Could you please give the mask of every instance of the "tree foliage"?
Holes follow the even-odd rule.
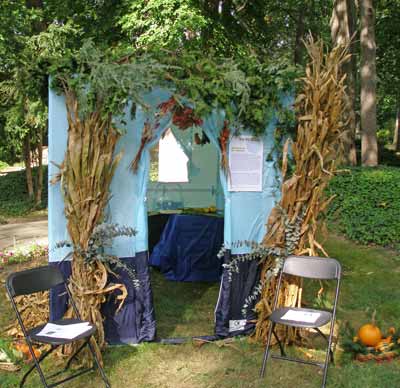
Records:
[[[204,84],[204,91],[198,76],[221,71],[229,78],[216,77],[218,86],[231,83],[231,93],[241,87],[240,97],[235,95],[234,100],[237,107],[246,101],[246,87],[251,87],[249,100],[253,101],[242,115],[241,120],[254,127],[266,113],[255,102],[260,106],[271,101],[269,97],[256,99],[254,93],[271,86],[262,78],[281,72],[270,65],[274,60],[281,59],[291,64],[304,62],[304,49],[302,40],[308,31],[329,41],[329,19],[332,12],[332,2],[327,0],[254,1],[236,0],[70,0],[61,2],[57,0],[3,0],[0,4],[0,76],[1,88],[0,127],[0,159],[7,159],[11,162],[22,156],[24,136],[29,133],[34,144],[39,128],[45,134],[45,123],[31,127],[29,115],[41,107],[40,117],[46,116],[47,94],[47,75],[57,68],[77,69],[76,57],[86,40],[90,39],[102,54],[114,58],[151,52],[159,63],[174,63],[178,57],[188,64],[180,69],[185,78],[178,87],[191,91],[199,113],[205,110],[203,102],[211,98],[212,102],[224,103],[224,95],[217,95]],[[399,0],[378,0],[376,4],[376,20],[378,91],[378,127],[392,131],[396,110],[399,104],[400,76],[397,60],[399,56]],[[259,76],[248,80],[245,88],[240,72],[254,74],[257,66]],[[206,58],[211,58],[215,63],[211,65],[212,69],[204,70]],[[237,65],[237,71],[225,72],[233,60]],[[10,86],[19,93],[11,96],[5,90]],[[203,68],[201,72],[196,69],[197,60]],[[22,109],[35,103],[36,109]],[[232,75],[236,84],[232,85]]]

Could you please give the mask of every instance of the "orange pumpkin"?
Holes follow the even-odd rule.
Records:
[[[381,340],[382,338],[382,334],[379,328],[373,324],[369,323],[371,324],[366,324],[361,327],[358,332],[358,336],[361,341],[364,345],[373,347],[377,345]]]

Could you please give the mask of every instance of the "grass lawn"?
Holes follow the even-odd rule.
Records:
[[[155,343],[142,344],[134,347],[124,346],[107,348],[104,357],[106,370],[113,387],[135,387],[139,388],[164,387],[184,388],[197,387],[320,387],[321,375],[318,368],[273,360],[269,362],[267,376],[264,380],[258,378],[263,349],[260,345],[249,342],[248,338],[237,338],[230,344],[208,344],[198,347],[190,342],[183,345],[163,345]],[[400,326],[400,286],[400,262],[394,253],[381,249],[358,246],[339,237],[331,236],[324,245],[332,257],[338,258],[343,265],[344,275],[338,313],[338,319],[341,326],[346,320],[356,327],[369,320],[373,309],[377,309],[377,315],[384,333],[389,326]],[[218,293],[218,284],[195,284],[167,282],[154,271],[152,277],[159,337],[186,337],[213,333],[213,312]],[[328,375],[328,387],[369,388],[391,388],[400,386],[400,359],[384,364],[353,362],[350,356],[340,351],[340,339],[336,353],[336,365],[330,367]],[[5,327],[13,318],[12,311],[2,289],[0,303],[0,327]],[[101,379],[94,373],[73,381],[69,387],[102,387]],[[23,372],[12,374],[0,372],[0,384],[2,388],[16,386]],[[304,358],[305,353],[320,357],[323,351],[306,349],[291,350]],[[26,387],[40,387],[39,380],[34,373]],[[314,297],[309,291],[305,296],[307,302]],[[7,271],[16,269],[6,266]]]

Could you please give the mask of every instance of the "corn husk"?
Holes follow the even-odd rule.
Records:
[[[28,295],[23,295],[15,297],[15,302],[20,313],[25,326],[28,330],[37,326],[47,323],[49,319],[49,291],[41,292]],[[20,326],[17,320],[7,329],[7,335],[17,338],[24,338],[24,335]]]
[[[79,118],[79,107],[76,95],[64,84],[66,100],[68,127],[68,143],[64,161],[60,168],[59,178],[64,199],[65,213],[69,235],[74,246],[79,246],[84,252],[87,248],[88,242],[96,225],[102,221],[104,210],[110,198],[109,188],[116,168],[123,154],[115,155],[115,147],[120,134],[113,128],[111,114],[105,117],[101,113],[101,107],[96,111],[89,114],[84,118]],[[69,287],[83,320],[87,320],[96,325],[97,329],[96,338],[98,342],[93,344],[101,360],[101,350],[105,345],[103,319],[100,311],[101,305],[105,302],[107,294],[118,289],[122,291],[122,303],[127,294],[126,286],[120,284],[111,286],[107,285],[108,275],[108,270],[104,264],[98,261],[88,264],[78,252],[74,252],[72,260],[72,274]],[[71,315],[71,309],[66,315]]]

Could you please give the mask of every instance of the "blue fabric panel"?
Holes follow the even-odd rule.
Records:
[[[132,207],[135,213],[136,221],[136,228],[138,231],[136,238],[136,251],[148,251],[148,236],[147,213],[147,190],[149,178],[150,164],[150,148],[158,141],[162,134],[171,124],[171,115],[167,114],[160,119],[155,130],[155,137],[153,141],[145,145],[137,172],[133,174],[129,169],[124,169],[124,174],[119,181],[115,183],[116,187],[124,185],[128,174],[133,175],[130,179],[135,181],[131,194],[124,200],[131,202],[134,197],[134,203]],[[137,106],[136,111],[135,121],[127,126],[129,131],[134,131],[137,139],[133,149],[127,149],[127,153],[131,155],[130,159],[133,160],[137,150],[139,149],[144,124],[147,120],[154,125],[157,109],[161,102],[165,101],[171,96],[171,92],[156,88],[142,97],[147,106],[145,111],[141,106]],[[117,203],[116,206],[121,210],[121,203]]]
[[[139,128],[143,123],[142,117],[138,111],[133,119],[130,112],[131,108],[129,105],[125,110],[125,114],[121,123],[117,123],[117,127],[122,129],[124,133],[117,142],[115,154],[122,153],[122,157],[115,171],[110,187],[111,197],[105,212],[107,222],[117,223],[118,224],[131,227],[137,230],[137,235],[130,237],[119,237],[114,239],[112,249],[108,249],[108,253],[121,257],[131,257],[135,256],[137,249],[137,240],[142,241],[147,237],[142,225],[138,226],[138,203],[140,200],[137,195],[139,182],[138,181],[139,177],[131,172],[130,165],[140,144],[140,136]],[[142,252],[148,248],[142,245]]]
[[[154,121],[155,113],[159,104],[170,97],[171,92],[159,89],[155,89],[143,96],[143,100],[147,105],[146,111],[138,104],[134,117],[131,117],[131,104],[126,107],[124,116],[116,120],[116,125],[124,132],[117,144],[116,153],[122,152],[123,156],[115,172],[111,185],[111,198],[105,212],[107,221],[136,228],[138,233],[135,237],[115,239],[113,246],[109,253],[122,257],[134,257],[136,252],[146,251],[148,248],[146,195],[150,162],[149,149],[160,137],[166,128],[170,126],[171,115],[166,115],[162,117],[157,128],[154,142],[146,146],[141,159],[137,173],[133,173],[129,167],[140,146],[143,127],[146,121]],[[68,126],[65,102],[64,96],[57,94],[49,88],[49,161],[60,165],[64,159],[67,144]],[[49,230],[49,262],[61,261],[69,251],[68,249],[54,249],[55,243],[69,239],[64,211],[64,203],[59,183],[53,186],[49,184],[49,203],[48,208]],[[59,171],[55,164],[49,163],[49,182]]]
[[[215,327],[215,334],[218,336],[225,337],[229,336],[229,329],[230,309],[231,299],[232,283],[228,279],[227,271],[224,267],[221,278],[219,294],[214,313]],[[223,259],[223,263],[227,263],[230,258],[230,252],[226,251]]]
[[[277,163],[277,154],[274,149],[275,139],[274,135],[278,120],[275,113],[266,124],[265,135],[260,139],[263,141],[264,155],[263,177],[262,188],[262,192],[234,192],[228,191],[228,185],[227,178],[223,171],[220,171],[221,184],[225,199],[224,216],[225,221],[224,232],[224,243],[227,248],[231,248],[232,254],[248,253],[250,248],[243,246],[239,246],[232,247],[233,242],[248,240],[249,241],[261,242],[265,234],[266,230],[265,225],[270,212],[280,198],[281,177],[279,167]],[[219,144],[218,139],[220,131],[223,127],[226,116],[224,111],[215,109],[209,116],[205,118],[202,127],[212,143],[219,149]],[[290,106],[293,102],[293,96],[289,94],[280,96],[284,106]],[[246,131],[242,129],[241,133],[245,135]],[[234,128],[230,128],[232,133],[234,133]],[[221,155],[219,150],[219,156],[221,161]]]
[[[271,153],[274,142],[274,132],[277,118],[273,118],[267,127],[265,136],[261,138],[264,145],[263,187],[263,192],[234,192],[228,191],[228,183],[226,174],[221,170],[220,173],[221,185],[225,199],[224,216],[225,221],[224,230],[224,243],[226,247],[232,249],[232,254],[245,253],[250,252],[248,248],[243,246],[230,248],[234,242],[247,240],[250,241],[261,242],[265,232],[265,224],[268,216],[275,203],[279,200],[280,192],[280,178],[279,171],[275,162],[267,161],[267,156]],[[204,131],[210,139],[211,143],[219,147],[218,139],[220,131],[223,127],[226,113],[222,110],[215,110],[204,120],[203,127]],[[221,155],[218,147],[220,160],[221,160]]]
[[[50,312],[50,321],[62,319],[68,307],[68,295],[65,289],[64,285],[60,285],[51,289],[49,294]],[[64,276],[64,279],[67,280],[71,275],[71,261],[63,261],[61,262],[50,262],[49,265],[56,266],[60,269]]]
[[[224,110],[218,110],[214,109],[210,115],[203,120],[202,128],[210,140],[210,143],[215,146],[218,152],[219,164],[221,163],[221,155],[219,143],[219,137],[221,129],[223,128],[226,114]],[[231,241],[231,237],[230,235],[231,231],[230,224],[231,226],[230,211],[226,211],[230,208],[230,201],[226,177],[223,171],[220,169],[219,177],[220,179],[220,183],[219,192],[217,196],[217,209],[222,209],[224,206],[224,242]]]
[[[124,135],[119,139],[116,150],[117,153],[122,152],[123,156],[115,172],[111,185],[111,198],[108,205],[107,214],[107,219],[117,224],[134,227],[137,231],[137,235],[128,239],[126,237],[118,238],[114,241],[111,253],[120,257],[132,257],[137,252],[148,251],[147,201],[146,197],[150,164],[150,158],[149,149],[154,142],[144,148],[138,169],[135,173],[131,170],[130,165],[140,147],[143,128],[146,121],[153,121],[159,104],[169,98],[170,93],[159,89],[155,89],[142,97],[150,109],[144,110],[139,104],[136,108],[135,116],[131,118],[131,105],[125,109],[125,116],[121,118],[119,127],[124,130]],[[166,128],[170,125],[171,117],[167,115],[162,117],[156,131],[157,141]]]
[[[148,264],[148,252],[139,252],[135,257],[127,258],[123,258],[124,262],[136,270],[137,276],[140,282],[140,289],[135,289],[125,271],[121,269],[114,269],[114,272],[119,276],[116,278],[112,276],[110,280],[115,283],[123,283],[127,287],[128,295],[120,311],[116,313],[118,302],[116,299],[118,292],[109,295],[107,301],[102,307],[102,313],[105,318],[104,325],[106,341],[111,344],[119,344],[123,343],[134,344],[146,341],[154,341],[156,333],[156,325]],[[68,306],[68,298],[63,287],[56,287],[51,290],[50,295],[50,320],[56,320],[62,318]],[[51,265],[58,265],[66,279],[71,275],[71,263],[67,261],[59,263],[51,263]]]
[[[57,165],[61,165],[64,159],[67,143],[67,130],[68,126],[65,102],[64,96],[57,95],[53,90],[49,89],[48,134],[48,157],[49,161],[48,170],[48,219],[49,261],[54,262],[61,261],[69,252],[69,248],[53,249],[57,242],[70,240],[66,226],[66,219],[64,213],[64,202],[60,187],[60,183],[50,184],[51,179],[60,171]]]
[[[217,258],[217,254],[221,246],[223,239],[223,219],[218,217],[212,217],[197,215],[171,215],[168,220],[163,232],[159,243],[155,246],[150,258],[150,264],[160,267],[161,271],[168,280],[183,281],[219,281],[221,272],[221,261]]]
[[[104,325],[106,336],[106,341],[111,344],[117,344],[121,343],[132,344],[150,341],[154,341],[156,334],[156,326],[155,315],[153,305],[153,300],[148,263],[148,252],[141,252],[132,258],[123,258],[124,262],[136,270],[137,276],[140,282],[140,287],[136,290],[125,271],[120,269],[116,270],[118,277],[110,280],[116,283],[122,282],[126,287],[128,291],[128,295],[120,311],[116,312],[119,303],[116,299],[117,293],[113,293],[109,298],[106,304],[103,305],[102,312],[105,319]]]
[[[227,191],[227,201],[228,206],[225,206],[225,212],[230,214],[230,231],[229,235],[230,239],[225,238],[226,246],[231,249],[233,254],[248,253],[250,249],[245,246],[235,247],[230,247],[232,243],[240,241],[250,241],[261,242],[266,232],[265,225],[270,212],[280,197],[280,175],[279,168],[274,161],[267,161],[267,158],[272,151],[274,139],[275,122],[271,122],[266,129],[266,134],[260,139],[263,142],[264,156],[262,191],[258,192],[239,192]]]
[[[256,260],[251,262],[239,262],[239,273],[232,273],[232,281],[229,281],[228,274],[228,270],[224,267],[221,282],[220,291],[215,311],[215,334],[221,337],[225,337],[250,333],[254,328],[254,323],[249,322],[257,318],[256,314],[253,310],[257,300],[253,301],[251,305],[246,309],[247,315],[243,316],[242,310],[245,303],[245,299],[251,294],[260,277],[260,268]],[[245,318],[248,322],[243,329],[245,330],[229,332],[229,320],[241,320]],[[232,255],[229,251],[225,253],[224,263],[228,263],[237,255]]]

